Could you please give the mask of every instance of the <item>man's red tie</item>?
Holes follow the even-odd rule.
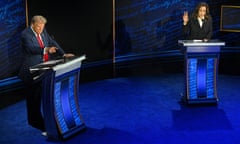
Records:
[[[37,34],[37,38],[40,48],[42,48],[43,50],[44,46],[44,45],[40,37],[40,34]],[[44,51],[43,58],[44,62],[48,61],[49,57],[48,59],[48,53]]]

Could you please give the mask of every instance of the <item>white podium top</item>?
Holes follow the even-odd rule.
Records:
[[[66,63],[60,64],[57,65],[52,68],[55,72],[55,77],[63,74],[76,69],[80,68],[82,61],[82,60],[86,59],[85,55],[84,55],[80,57],[70,61]]]
[[[65,73],[75,69],[80,68],[81,64],[84,59],[86,59],[86,57],[84,54],[83,56],[76,58],[67,62],[64,62],[64,59],[54,60],[49,61],[42,63],[39,64],[32,67],[30,67],[30,72],[34,73],[34,72],[38,71],[42,71],[51,70],[55,71],[55,76],[58,76]]]
[[[225,42],[224,42],[217,40],[211,40],[204,42],[206,41],[200,40],[178,40],[178,44],[179,44],[183,46],[225,46]]]

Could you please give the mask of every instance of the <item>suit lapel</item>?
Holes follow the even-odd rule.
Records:
[[[29,30],[32,36],[32,41],[33,45],[38,47],[39,46],[38,41],[34,33],[31,28]]]

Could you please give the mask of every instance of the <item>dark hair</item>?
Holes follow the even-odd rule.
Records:
[[[210,13],[208,4],[205,2],[200,2],[195,9],[193,16],[195,18],[199,17],[198,16],[199,9],[202,7],[206,7],[206,13],[205,17],[207,20],[210,16]]]

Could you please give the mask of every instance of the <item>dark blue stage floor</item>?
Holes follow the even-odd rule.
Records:
[[[240,143],[240,89],[239,85],[240,81],[240,76],[228,75],[219,75],[218,80],[218,94],[219,100],[218,105],[209,105],[187,106],[179,103],[180,98],[179,94],[183,91],[184,74],[160,74],[162,75],[143,76],[127,77],[102,80],[91,82],[81,83],[80,88],[81,112],[87,128],[86,130],[63,142],[48,140],[37,130],[28,126],[26,119],[25,101],[24,100],[0,110],[0,144],[13,144],[17,143],[32,144],[58,143],[75,144],[235,144]]]

